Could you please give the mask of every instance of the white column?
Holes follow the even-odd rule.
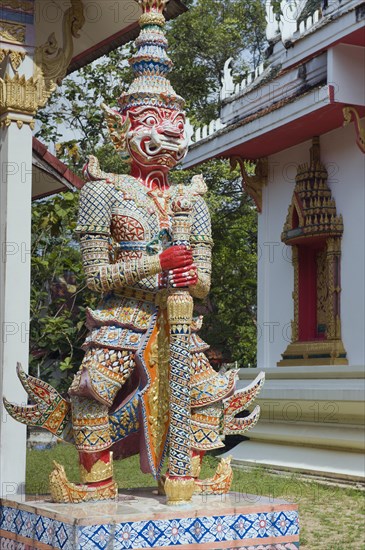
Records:
[[[0,226],[1,248],[0,277],[0,386],[1,408],[0,439],[0,491],[2,496],[10,498],[16,494],[24,494],[26,447],[26,427],[12,419],[6,412],[2,403],[3,396],[15,403],[26,403],[26,395],[16,375],[16,363],[20,361],[26,372],[28,368],[29,342],[30,276],[31,221],[32,159],[32,132],[29,124],[24,124],[21,129],[14,121],[7,127],[0,128],[0,148]]]

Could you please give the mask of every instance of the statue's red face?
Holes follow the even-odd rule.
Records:
[[[130,123],[130,127],[126,137],[126,142],[129,153],[132,158],[138,165],[171,169],[185,156],[188,144],[184,134],[185,118],[183,112],[165,108],[159,108],[150,106],[131,108],[128,112]]]

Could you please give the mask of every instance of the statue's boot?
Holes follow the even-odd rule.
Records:
[[[108,451],[102,451],[93,453],[79,452],[79,459],[80,473],[82,484],[76,484],[68,481],[63,465],[54,462],[54,469],[50,475],[50,490],[53,501],[61,503],[76,503],[105,500],[116,499],[118,494],[118,485],[113,479],[113,469],[112,452]]]
[[[192,423],[193,439],[200,449],[194,449],[192,455],[192,469],[195,480],[195,493],[206,494],[224,494],[229,492],[233,477],[231,465],[231,456],[221,459],[214,475],[207,479],[200,479],[201,464],[204,454],[203,446],[207,440],[217,448],[224,446],[220,439],[219,434],[226,435],[242,435],[248,430],[253,428],[259,419],[260,407],[256,406],[250,414],[247,410],[245,417],[237,418],[236,415],[245,411],[252,403],[262,389],[265,378],[264,373],[260,373],[253,382],[246,387],[236,391],[222,402],[222,409],[219,405],[196,409],[192,415]]]
[[[228,493],[230,490],[233,477],[233,472],[231,466],[231,456],[221,459],[216,470],[215,474],[211,477],[203,480],[201,479],[195,479],[195,493],[198,494],[215,494],[215,495]]]

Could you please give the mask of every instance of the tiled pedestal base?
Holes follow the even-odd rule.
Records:
[[[65,550],[113,550],[151,548],[162,550],[176,546],[182,550],[204,549],[208,550],[229,549],[252,550],[297,550],[299,545],[298,507],[281,500],[236,493],[220,496],[195,496],[191,504],[184,507],[173,507],[165,505],[165,498],[155,495],[150,488],[121,493],[118,502],[70,505],[56,504],[43,500],[24,502],[20,499],[0,501],[1,511],[0,532],[1,550],[29,550],[34,549],[47,550],[53,548]]]

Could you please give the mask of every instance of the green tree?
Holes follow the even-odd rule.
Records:
[[[264,5],[260,0],[253,0],[246,2],[239,0],[191,0],[184,3],[191,7],[189,11],[170,23],[168,34],[170,55],[175,67],[170,79],[178,93],[187,99],[187,113],[193,122],[208,123],[219,115],[220,100],[219,96],[224,66],[227,59],[232,58],[237,80],[241,80],[245,74],[255,68],[262,62],[264,49],[265,24]]]
[[[226,161],[220,160],[211,160],[189,171],[177,170],[172,175],[174,182],[187,181],[195,174],[203,174],[209,190],[207,196],[212,222],[212,234],[214,243],[213,254],[212,286],[210,294],[205,300],[196,303],[196,313],[205,315],[201,336],[212,346],[212,356],[218,362],[238,362],[240,366],[256,366],[256,295],[257,247],[257,215],[252,200],[243,192],[241,177],[238,170],[231,171]]]
[[[66,390],[69,380],[69,372],[82,358],[81,346],[86,334],[84,318],[85,303],[93,303],[94,299],[84,286],[79,250],[73,238],[73,233],[76,223],[78,198],[77,193],[67,192],[52,198],[34,203],[32,214],[33,229],[32,234],[32,275],[31,298],[30,351],[30,365],[32,374],[40,375],[62,390]]]

